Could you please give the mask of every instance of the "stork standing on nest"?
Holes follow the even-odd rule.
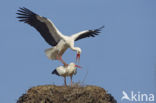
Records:
[[[88,30],[82,31],[78,33],[74,34],[70,36],[63,35],[56,27],[53,23],[52,21],[51,21],[47,18],[40,16],[37,14],[28,9],[23,7],[19,9],[17,14],[20,15],[16,18],[19,18],[19,21],[26,23],[30,25],[36,29],[41,35],[44,39],[49,45],[53,46],[53,48],[46,49],[45,52],[49,59],[55,60],[59,60],[66,66],[68,65],[63,61],[62,56],[67,49],[67,48],[71,48],[72,50],[77,52],[76,61],[79,62],[80,58],[81,50],[82,52],[81,48],[77,47],[74,47],[74,41],[75,41],[88,37],[94,37],[99,34],[102,28],[104,28],[104,26],[101,27],[97,29],[93,30]]]
[[[54,70],[53,70],[52,74],[56,74],[56,75],[64,77],[64,83],[66,87],[66,77],[69,76],[70,76],[71,82],[71,87],[72,85],[72,80],[73,74],[74,76],[77,72],[76,70],[77,68],[81,68],[81,67],[73,63],[71,63],[67,66],[60,66],[58,67]]]

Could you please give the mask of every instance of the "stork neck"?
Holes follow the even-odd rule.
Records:
[[[73,47],[72,45],[71,49],[74,51],[77,51],[78,50],[77,47]]]

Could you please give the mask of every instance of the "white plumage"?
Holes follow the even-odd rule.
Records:
[[[55,60],[59,60],[66,66],[68,65],[63,61],[62,56],[67,49],[70,48],[74,51],[78,52],[77,53],[77,55],[76,60],[79,61],[81,52],[81,48],[77,47],[74,47],[74,42],[81,39],[88,37],[94,37],[99,34],[101,30],[104,26],[101,27],[97,29],[93,30],[88,30],[82,31],[78,33],[74,34],[70,36],[63,35],[56,27],[53,22],[48,19],[44,17],[40,16],[37,14],[26,8],[20,8],[17,14],[20,15],[16,18],[19,18],[19,21],[26,23],[34,27],[41,35],[49,45],[54,46],[53,48],[46,49],[45,52],[49,59]]]
[[[56,60],[58,55],[59,53],[59,55],[63,55],[66,50],[68,47],[64,41],[63,40],[59,40],[61,41],[55,46],[51,48],[45,50],[45,52],[48,58],[54,60]]]
[[[64,82],[66,86],[66,77],[69,76],[70,76],[71,80],[71,86],[72,84],[72,76],[76,74],[77,73],[77,69],[75,68],[81,68],[81,67],[73,63],[71,63],[67,66],[60,66],[58,67],[54,70],[53,70],[52,74],[56,74],[56,75],[64,77]]]

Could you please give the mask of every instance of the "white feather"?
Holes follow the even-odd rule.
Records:
[[[54,60],[56,60],[58,55],[63,55],[66,50],[68,47],[64,41],[62,39],[57,45],[52,48],[49,48],[45,50],[45,52],[48,58]]]

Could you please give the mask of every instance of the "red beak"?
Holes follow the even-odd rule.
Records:
[[[79,64],[80,60],[80,53],[77,53],[76,59],[76,63],[77,61]]]
[[[81,66],[75,65],[75,67],[79,68],[83,68]]]

